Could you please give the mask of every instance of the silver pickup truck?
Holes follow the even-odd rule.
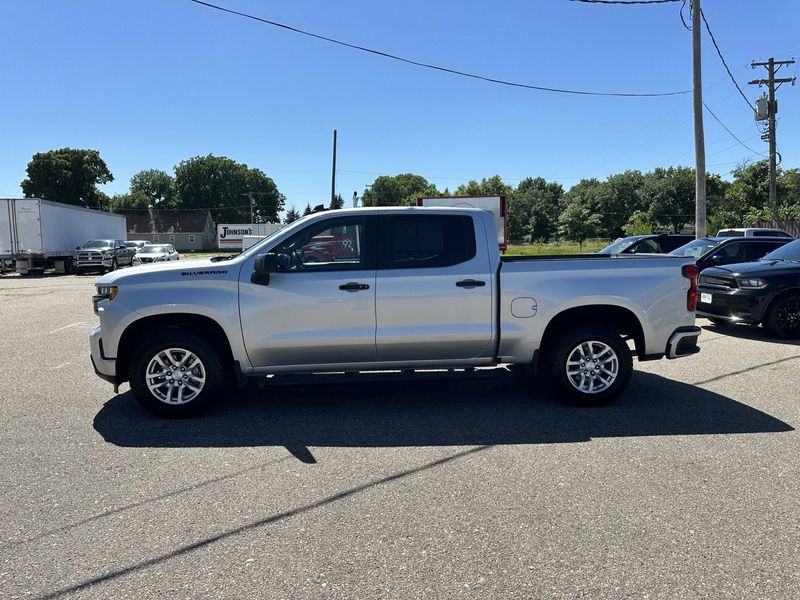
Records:
[[[314,214],[290,224],[236,257],[162,264],[114,272],[98,279],[94,305],[102,323],[90,335],[91,356],[96,373],[116,386],[128,380],[137,399],[148,409],[165,416],[183,416],[204,407],[222,390],[246,383],[247,377],[281,373],[478,367],[506,363],[545,373],[562,398],[588,405],[605,403],[620,395],[630,380],[634,352],[640,361],[695,354],[700,329],[694,325],[697,269],[686,257],[619,255],[500,257],[491,213],[475,209],[429,208],[342,209]]]

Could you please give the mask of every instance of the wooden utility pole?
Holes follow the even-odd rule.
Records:
[[[336,179],[336,163],[337,141],[337,130],[333,130],[333,147],[332,170],[331,202],[329,206],[334,206],[336,195],[335,189]]]
[[[706,217],[706,175],[704,142],[701,57],[701,13],[700,0],[692,0],[691,4],[692,20],[693,78],[693,101],[696,173],[696,181],[695,234],[697,238],[703,237],[707,234]]]
[[[765,66],[768,71],[768,79],[751,80],[748,84],[767,85],[769,90],[767,107],[768,131],[766,139],[769,143],[769,204],[774,217],[777,217],[777,200],[776,179],[777,157],[776,142],[776,122],[777,104],[775,98],[775,92],[782,83],[789,83],[794,84],[796,78],[788,78],[776,79],[775,74],[781,66],[793,64],[795,60],[776,61],[771,57],[765,62],[752,62],[750,67]],[[756,110],[756,120],[760,117],[757,109]]]

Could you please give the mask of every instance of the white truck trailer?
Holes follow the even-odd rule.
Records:
[[[124,216],[36,198],[0,198],[0,262],[4,266],[14,266],[19,274],[25,275],[31,272],[41,272],[48,268],[54,268],[57,273],[71,272],[75,247],[92,238],[126,239],[126,220]]]

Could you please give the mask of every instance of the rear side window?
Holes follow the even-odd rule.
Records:
[[[476,248],[473,221],[469,216],[451,215],[416,215],[412,216],[394,215],[381,216],[380,223],[378,269],[436,268],[447,267],[468,261],[476,255]]]
[[[764,242],[760,242],[749,244],[747,248],[747,261],[755,261],[776,249],[784,245],[782,242]]]

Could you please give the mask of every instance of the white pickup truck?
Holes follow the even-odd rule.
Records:
[[[225,388],[245,384],[247,378],[281,373],[478,367],[508,363],[544,372],[564,399],[588,405],[606,403],[619,395],[629,383],[634,352],[640,361],[695,354],[700,329],[694,325],[697,269],[689,257],[608,255],[532,257],[500,257],[492,214],[476,209],[428,208],[339,209],[313,214],[279,230],[236,257],[169,263],[113,272],[98,279],[94,305],[102,323],[90,335],[92,361],[97,375],[117,386],[128,380],[137,399],[147,408],[164,416],[183,416],[204,407]]]

